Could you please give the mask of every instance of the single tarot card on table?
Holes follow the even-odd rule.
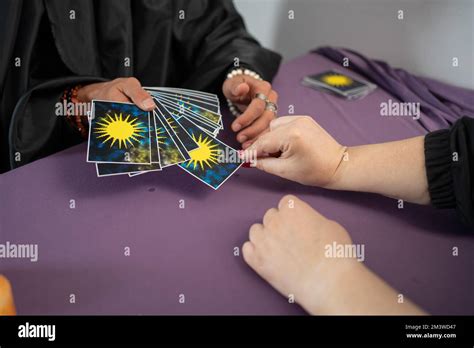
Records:
[[[329,70],[324,72],[317,74],[305,77],[304,82],[310,85],[318,86],[326,88],[330,90],[344,94],[350,93],[364,88],[371,88],[370,84],[356,79],[335,70]]]

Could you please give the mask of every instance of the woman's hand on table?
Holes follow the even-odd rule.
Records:
[[[351,243],[349,235],[343,227],[335,222],[328,219],[314,210],[306,203],[294,196],[288,195],[281,199],[277,207],[269,209],[264,216],[261,223],[252,225],[249,231],[249,240],[242,247],[243,257],[247,264],[285,297],[294,296],[295,301],[305,308],[309,312],[315,314],[324,310],[323,306],[326,297],[334,291],[333,287],[343,279],[345,274],[359,267],[358,263],[351,259],[332,259],[325,257],[325,245],[335,242],[340,243]]]
[[[409,300],[399,303],[397,292],[371,271],[361,261],[365,259],[364,249],[358,248],[359,252],[341,255],[338,250],[347,246],[353,247],[350,236],[343,226],[323,216],[303,201],[291,195],[282,198],[276,208],[269,209],[263,217],[262,223],[252,225],[249,231],[249,239],[242,247],[243,257],[247,264],[284,296],[295,301],[311,314],[423,314],[423,311]]]

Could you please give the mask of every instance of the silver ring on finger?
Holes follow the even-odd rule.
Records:
[[[258,99],[262,100],[262,101],[266,102],[268,101],[268,97],[265,94],[261,93],[256,93],[255,98]]]
[[[266,102],[265,109],[266,110],[273,112],[275,114],[277,113],[278,109],[277,105],[276,104],[272,102],[267,100]]]

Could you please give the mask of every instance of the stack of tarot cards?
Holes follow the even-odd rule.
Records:
[[[366,96],[376,88],[376,85],[371,83],[353,78],[335,70],[329,70],[313,75],[305,76],[302,81],[303,85],[350,100],[360,99]]]
[[[98,176],[127,175],[131,177],[149,172],[160,171],[174,164],[214,189],[218,189],[242,164],[237,151],[216,138],[223,126],[218,96],[213,94],[197,91],[173,88],[146,88],[155,101],[156,107],[153,111],[143,111],[134,104],[128,103],[94,100],[91,109],[87,157],[87,161],[95,163]]]

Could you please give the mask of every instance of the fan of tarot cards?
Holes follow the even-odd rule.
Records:
[[[176,165],[214,189],[218,189],[242,164],[237,151],[215,138],[223,126],[218,95],[197,91],[174,88],[158,88],[146,87],[157,107],[149,112],[142,110],[132,103],[128,103],[94,100],[91,108],[87,158],[87,162],[95,162],[98,177],[126,174],[131,177],[149,172],[160,171],[169,166]]]

